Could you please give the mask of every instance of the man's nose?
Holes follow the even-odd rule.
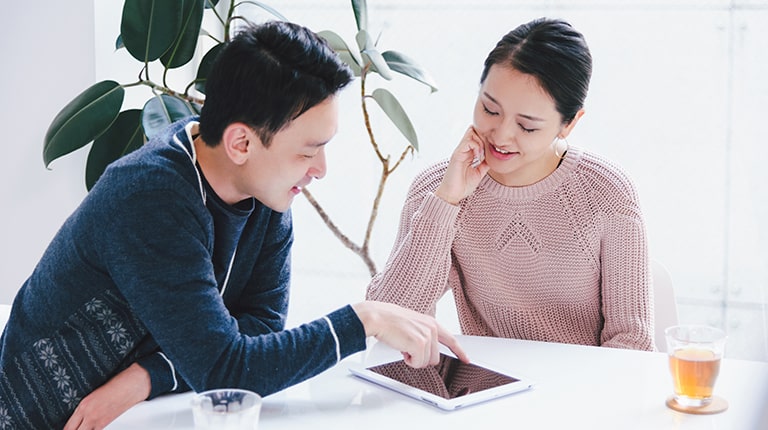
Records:
[[[313,158],[313,162],[311,167],[308,173],[311,177],[318,179],[322,179],[326,175],[327,169],[326,159],[325,155],[324,148],[321,148],[317,155]]]

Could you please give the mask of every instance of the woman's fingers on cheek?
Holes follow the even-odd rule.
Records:
[[[467,131],[463,137],[462,140],[464,142],[472,143],[477,141],[477,135],[474,129],[470,127]]]

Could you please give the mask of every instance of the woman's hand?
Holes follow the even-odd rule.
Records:
[[[448,169],[439,187],[435,192],[436,196],[451,204],[456,205],[475,190],[482,178],[487,174],[489,167],[484,160],[485,145],[482,139],[473,126],[470,126],[450,158]]]

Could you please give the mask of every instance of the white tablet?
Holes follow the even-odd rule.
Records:
[[[472,363],[468,364],[446,354],[441,354],[440,362],[436,365],[418,369],[409,366],[402,360],[387,363],[370,367],[350,367],[350,371],[355,375],[369,381],[430,404],[444,410],[453,410],[532,388],[533,385],[522,378],[509,375]]]

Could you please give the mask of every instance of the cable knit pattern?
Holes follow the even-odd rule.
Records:
[[[396,241],[386,266],[372,281],[367,294],[368,299],[391,302],[434,316],[436,302],[450,288],[453,293],[463,334],[467,334],[647,350],[653,350],[653,306],[645,228],[635,187],[620,168],[599,156],[572,146],[560,166],[549,176],[535,184],[523,187],[506,187],[486,176],[472,195],[453,207],[433,194],[442,180],[448,164],[447,160],[429,167],[414,180],[406,200]]]

